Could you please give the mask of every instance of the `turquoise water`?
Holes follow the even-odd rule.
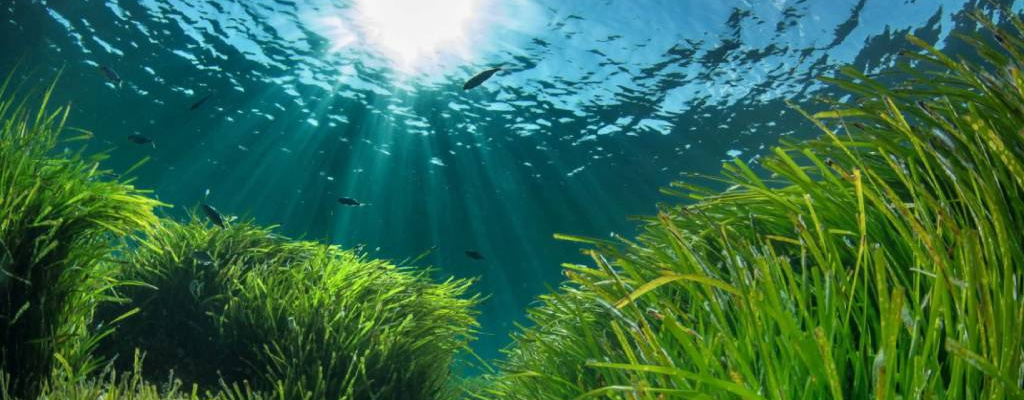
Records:
[[[420,264],[436,266],[438,276],[480,277],[475,289],[489,297],[481,309],[481,336],[474,347],[484,358],[494,358],[534,297],[559,284],[561,262],[585,262],[574,244],[553,240],[554,232],[606,237],[613,232],[629,236],[635,224],[627,216],[655,213],[659,189],[686,172],[714,172],[730,157],[754,159],[783,137],[803,138],[812,131],[785,103],[809,104],[826,89],[814,79],[847,64],[878,73],[892,65],[909,32],[942,45],[953,30],[972,29],[965,12],[991,2],[942,0],[684,0],[646,1],[523,0],[187,1],[49,1],[5,0],[0,8],[0,68],[30,82],[47,82],[62,70],[57,100],[73,103],[72,125],[95,132],[90,148],[112,150],[108,166],[121,171],[148,157],[136,172],[137,183],[174,207],[163,212],[179,217],[203,200],[224,212],[279,226],[282,234],[364,248],[371,256],[400,260],[434,249]],[[476,73],[498,65],[504,69],[475,90],[463,91],[462,84]],[[354,198],[365,205],[356,208],[339,204],[338,197]],[[116,73],[119,83],[100,70],[100,65]],[[466,250],[477,251],[484,259],[467,257]],[[153,142],[135,144],[130,134]]]

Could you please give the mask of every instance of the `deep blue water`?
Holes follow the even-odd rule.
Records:
[[[73,103],[72,125],[94,131],[91,149],[112,149],[108,166],[123,170],[146,156],[152,159],[136,171],[137,183],[175,207],[163,212],[179,217],[204,199],[226,213],[251,217],[264,224],[277,224],[284,235],[364,247],[373,256],[400,260],[437,247],[421,264],[436,266],[438,276],[480,277],[476,290],[489,297],[481,309],[482,332],[475,349],[486,358],[493,358],[534,297],[558,285],[562,262],[585,262],[575,244],[555,241],[555,232],[602,237],[635,232],[629,215],[654,213],[657,201],[671,201],[657,192],[684,172],[714,173],[730,157],[754,159],[783,137],[806,138],[815,134],[785,103],[809,104],[826,89],[814,79],[848,63],[876,73],[892,66],[908,32],[944,46],[951,31],[974,29],[965,12],[988,1],[926,0],[340,0],[48,1],[2,0],[0,10],[0,69],[32,82],[47,82],[62,70],[56,101]],[[477,72],[500,64],[504,70],[478,88],[463,92],[461,83]],[[116,71],[123,82],[116,86],[98,70],[101,65]],[[341,195],[369,204],[346,208],[335,201]],[[129,142],[132,133],[152,138],[153,145]],[[464,250],[479,250],[485,260],[468,259]],[[210,93],[209,99],[192,111],[189,106]],[[1019,11],[1020,2],[1003,1]]]

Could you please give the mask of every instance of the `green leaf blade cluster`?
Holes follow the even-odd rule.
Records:
[[[996,42],[970,37],[982,64],[953,59],[913,37],[923,53],[909,55],[918,68],[909,68],[900,83],[888,87],[850,68],[831,81],[857,97],[851,102],[808,116],[824,133],[817,141],[783,144],[761,163],[772,179],[763,178],[738,159],[713,180],[733,187],[724,193],[702,188],[698,182],[681,182],[666,193],[695,199],[691,204],[663,206],[658,215],[644,219],[638,238],[616,244],[566,236],[591,246],[592,266],[568,266],[566,283],[529,312],[534,325],[516,333],[507,358],[477,397],[500,399],[550,399],[583,398],[661,399],[675,396],[716,399],[921,398],[995,399],[1024,398],[1020,374],[1024,365],[1024,304],[1018,290],[1024,286],[1024,105],[1021,23],[1015,16],[1003,29],[978,16]]]

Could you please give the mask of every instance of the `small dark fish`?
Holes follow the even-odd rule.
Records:
[[[103,73],[107,80],[119,87],[120,87],[123,81],[119,74],[109,67],[102,65],[98,67],[102,73]]]
[[[150,144],[155,148],[155,144],[152,139],[140,134],[136,133],[128,136],[127,139],[131,142],[135,144],[143,145]]]
[[[204,213],[209,220],[217,226],[223,228],[227,227],[226,226],[225,220],[217,210],[211,206],[205,203],[201,203],[201,207]]]
[[[478,252],[473,250],[467,250],[463,253],[468,257],[475,260],[483,260],[484,256]]]
[[[343,205],[357,207],[363,205],[363,204],[356,200],[348,197],[339,197],[337,201]]]
[[[200,99],[192,104],[189,108],[191,110],[195,110],[199,108],[200,107],[211,98],[214,94],[214,92],[210,92],[210,93]]]
[[[200,265],[211,265],[215,262],[213,258],[207,251],[193,251],[191,254],[192,258]]]
[[[502,69],[500,67],[498,68],[489,69],[479,73],[466,81],[463,87],[463,90],[469,90],[476,87],[480,85],[487,80],[496,73]]]

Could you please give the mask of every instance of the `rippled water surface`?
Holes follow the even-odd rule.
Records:
[[[371,255],[399,260],[436,248],[423,262],[438,267],[438,275],[479,276],[478,290],[490,297],[482,308],[482,336],[476,350],[492,358],[533,297],[559,284],[559,263],[583,261],[574,244],[554,241],[553,232],[599,236],[635,232],[628,215],[654,213],[660,188],[687,172],[714,172],[729,158],[754,159],[784,136],[808,137],[814,133],[785,103],[808,104],[825,89],[814,79],[849,63],[876,73],[892,66],[908,32],[942,45],[953,30],[974,29],[965,12],[989,1],[933,0],[226,0],[48,1],[4,0],[0,4],[0,67],[45,83],[62,69],[57,99],[74,103],[73,125],[95,131],[92,149],[113,149],[109,166],[125,169],[145,157],[152,158],[137,171],[138,182],[175,207],[166,213],[179,216],[203,199],[229,214],[250,216],[291,236],[325,240],[347,246],[362,244]],[[462,83],[478,71],[499,66],[504,69],[477,89],[462,91]],[[119,85],[107,79],[97,66],[106,66],[121,78]],[[342,195],[367,205],[347,208],[335,201]],[[152,139],[151,145],[129,142],[132,133]],[[466,257],[465,250],[479,251],[482,261]]]

